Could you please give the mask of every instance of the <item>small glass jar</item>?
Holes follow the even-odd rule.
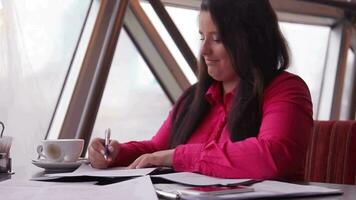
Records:
[[[0,153],[0,173],[11,173],[11,158],[9,158],[7,153]]]

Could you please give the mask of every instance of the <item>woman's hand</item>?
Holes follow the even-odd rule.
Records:
[[[115,140],[111,140],[109,146],[109,155],[106,160],[104,157],[105,151],[104,143],[104,139],[98,138],[96,138],[91,141],[91,143],[89,147],[89,160],[92,167],[102,169],[107,168],[112,165],[114,161],[117,157],[119,153],[120,149],[120,144]]]
[[[170,149],[172,150],[168,150],[158,151],[151,154],[146,154],[142,155],[135,160],[129,167],[129,168],[133,169],[137,168],[141,168],[155,166],[168,166],[168,167],[172,166],[174,149]]]

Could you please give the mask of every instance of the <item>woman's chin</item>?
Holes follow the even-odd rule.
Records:
[[[219,81],[223,81],[220,76],[214,74],[210,74],[209,72],[209,74],[214,80]]]
[[[220,77],[219,74],[219,72],[215,69],[217,68],[209,67],[208,68],[208,73],[212,78],[216,80],[217,79]]]

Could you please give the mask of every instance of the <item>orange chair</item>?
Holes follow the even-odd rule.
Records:
[[[305,180],[307,181],[346,184],[356,184],[356,121],[315,121],[310,145],[307,153],[305,173]]]

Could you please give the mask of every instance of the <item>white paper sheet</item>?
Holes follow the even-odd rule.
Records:
[[[0,198],[6,200],[24,200],[22,199],[31,200],[45,199],[56,200],[70,200],[75,199],[96,200],[100,199],[111,200],[123,199],[142,200],[158,200],[157,196],[149,176],[145,176],[118,183],[104,186],[99,186],[86,183],[60,183],[48,182],[26,181],[17,181],[9,180],[0,182]]]
[[[142,176],[147,175],[157,169],[158,168],[150,168],[134,169],[130,169],[123,167],[119,167],[104,169],[99,169],[93,168],[89,165],[83,163],[80,167],[73,172],[69,173],[65,173],[49,174],[45,175],[48,177],[73,177],[82,176],[103,177],[127,177]]]
[[[235,184],[240,183],[247,181],[252,179],[225,179],[212,177],[199,174],[195,173],[185,172],[182,172],[178,173],[174,173],[159,175],[155,175],[151,177],[158,177],[178,183],[189,185],[198,186],[219,185]]]
[[[310,196],[332,194],[342,194],[342,191],[337,189],[332,189],[324,187],[308,185],[301,185],[282,182],[274,181],[264,181],[260,183],[257,183],[252,186],[255,190],[254,192],[241,193],[225,195],[210,196],[188,195],[181,195],[182,199],[193,200],[213,200],[248,199],[265,198],[270,197],[268,198],[274,197],[278,198],[287,197],[297,197]]]

